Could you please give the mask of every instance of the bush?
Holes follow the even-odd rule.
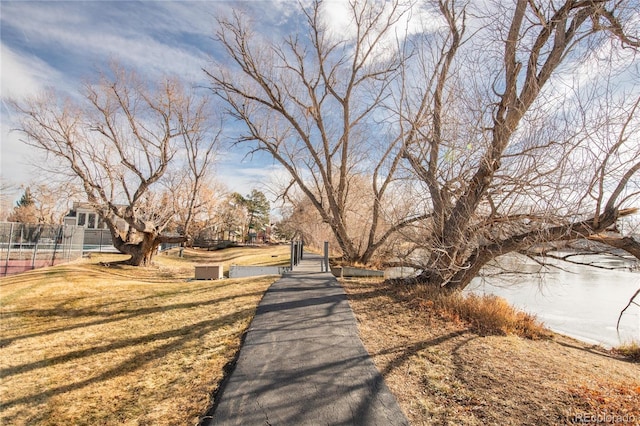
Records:
[[[427,310],[453,321],[460,321],[466,323],[476,332],[483,335],[495,334],[500,335],[512,334],[531,339],[549,338],[551,334],[533,315],[517,310],[504,299],[493,295],[484,295],[480,296],[474,294],[464,295],[458,292],[450,293],[428,286],[420,286],[411,290],[414,308]]]
[[[631,343],[625,344],[616,348],[614,348],[613,352],[618,354],[624,357],[633,362],[640,362],[640,343],[633,341]]]

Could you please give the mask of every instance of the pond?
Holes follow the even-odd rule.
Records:
[[[541,269],[539,265],[524,257],[512,256],[500,261],[505,267],[523,272],[516,274],[499,274],[475,279],[465,291],[481,294],[493,294],[503,297],[516,307],[533,314],[549,328],[556,332],[570,336],[586,342],[611,347],[635,340],[640,344],[640,307],[632,304],[621,318],[619,331],[615,330],[620,313],[628,303],[630,298],[640,287],[640,273],[631,271],[638,265],[634,261],[611,256],[578,256],[571,259],[575,261],[586,262],[615,270],[604,269],[593,266],[582,266],[554,260],[547,261],[553,267]],[[640,304],[640,296],[635,300]]]

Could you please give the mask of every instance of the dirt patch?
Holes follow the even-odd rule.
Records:
[[[530,340],[511,335],[503,336],[481,336],[473,332],[464,322],[447,320],[426,310],[412,308],[410,291],[377,281],[342,280],[358,320],[361,338],[410,421],[413,425],[488,425],[549,425],[583,423],[597,423],[640,424],[640,365],[623,360],[605,351],[559,335],[545,340]]]

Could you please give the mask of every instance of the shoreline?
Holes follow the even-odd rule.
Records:
[[[407,295],[379,282],[342,280],[350,304],[357,318],[362,341],[412,424],[518,425],[525,424],[550,425],[574,423],[606,413],[624,418],[640,419],[640,364],[630,362],[598,345],[591,345],[575,338],[551,331],[551,338],[532,340],[512,335],[479,335],[459,320],[442,318],[427,310],[413,309],[406,299]]]
[[[620,313],[640,286],[640,273],[621,270],[604,270],[588,266],[562,265],[563,269],[554,269],[541,273],[521,274],[514,278],[487,277],[475,279],[463,293],[492,294],[503,298],[516,308],[536,316],[546,327],[555,332],[576,338],[590,344],[596,344],[611,348],[626,344],[634,340],[640,344],[640,307],[632,305],[623,315],[619,332],[615,329]]]

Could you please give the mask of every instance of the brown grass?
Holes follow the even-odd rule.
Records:
[[[0,279],[0,295],[2,328],[0,340],[0,424],[25,425],[39,424],[48,425],[195,424],[210,404],[210,398],[223,376],[223,367],[234,357],[244,333],[264,292],[277,276],[232,280],[208,281],[192,281],[194,263],[243,262],[252,264],[252,255],[260,262],[289,254],[287,246],[264,249],[233,249],[216,252],[186,251],[184,259],[172,254],[157,256],[154,267],[144,269],[121,265],[102,267],[98,262],[115,262],[124,258],[117,255],[101,255],[73,263]]]
[[[607,352],[559,335],[539,340],[523,338],[504,330],[503,326],[492,327],[496,332],[489,333],[463,317],[462,313],[446,311],[438,304],[443,302],[428,299],[422,289],[410,289],[372,280],[342,280],[357,318],[362,339],[378,368],[413,425],[545,425],[572,424],[591,415],[607,413],[633,419],[636,424],[640,419],[640,366],[621,359]],[[488,312],[482,310],[478,318],[493,318],[492,311],[505,312],[502,302],[490,301]]]
[[[431,286],[423,286],[406,287],[401,296],[407,300],[410,306],[416,309],[425,311],[431,315],[437,315],[452,322],[462,322],[468,326],[475,332],[482,335],[507,335],[511,334],[532,339],[537,339],[550,337],[550,332],[532,315],[518,310],[511,306],[505,299],[491,295],[485,295],[481,296],[472,294],[466,295],[459,293],[445,293]]]
[[[174,249],[163,253],[155,258],[162,259],[162,264],[184,269],[188,270],[189,273],[193,273],[193,268],[192,264],[198,263],[203,264],[222,264],[224,273],[228,275],[229,267],[233,265],[276,266],[288,266],[290,263],[290,247],[287,245],[275,245],[271,246],[252,246],[236,247],[220,250],[209,251],[205,250],[185,249],[183,254],[184,258],[179,258],[179,249]],[[185,264],[184,260],[191,263]]]
[[[621,355],[634,362],[640,362],[640,344],[634,341],[627,344],[622,345],[612,350],[616,353]]]

